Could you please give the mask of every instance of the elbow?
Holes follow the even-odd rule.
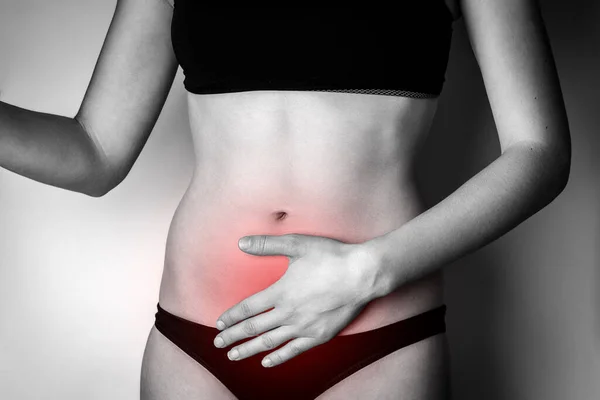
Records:
[[[560,169],[558,174],[559,176],[557,179],[557,191],[556,196],[560,195],[563,192],[567,185],[570,177],[571,164],[570,157],[569,155],[569,159],[565,163]]]
[[[114,184],[109,180],[98,179],[94,179],[89,181],[81,191],[85,195],[96,198],[102,197],[109,193],[113,189],[118,185]]]
[[[109,193],[117,185],[113,185],[108,182],[99,182],[97,181],[92,184],[86,186],[86,188],[81,192],[91,197],[97,198],[102,197]]]
[[[86,180],[86,183],[82,189],[81,192],[91,197],[97,198],[105,196],[120,184],[127,174],[121,176],[121,175],[114,173],[112,169],[108,167],[103,167],[97,169],[90,174]]]
[[[77,182],[75,190],[88,196],[98,198],[106,195],[122,182],[128,173],[131,167],[123,163],[120,159],[112,157],[108,157],[104,150],[93,138],[94,137],[78,117],[73,118],[80,130],[82,137],[86,138],[84,148],[78,161],[81,168],[77,170],[75,181]]]
[[[569,181],[571,169],[571,145],[569,141],[561,150],[557,151],[557,155],[555,157],[557,161],[556,186],[557,186],[556,193],[556,197],[562,193],[566,187]]]
[[[538,210],[544,208],[556,199],[565,189],[569,181],[571,165],[571,149],[570,142],[559,145],[551,145],[528,141],[521,141],[514,148],[521,152],[522,158],[518,164],[522,165],[531,174],[529,182],[535,186],[533,190],[535,194],[533,199],[535,206]]]
[[[569,181],[571,168],[571,151],[570,146],[565,146],[551,151],[547,151],[546,163],[547,181],[548,203],[554,201],[565,189]]]

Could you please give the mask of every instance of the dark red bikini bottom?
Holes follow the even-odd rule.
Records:
[[[192,322],[174,315],[164,310],[157,304],[155,327],[167,338],[210,372],[219,380],[240,400],[261,399],[313,400],[329,388],[362,368],[395,351],[429,337],[446,331],[445,320],[446,304],[414,316],[373,330],[342,336],[337,336],[324,344],[314,347],[279,365],[269,368],[262,367],[261,361],[268,353],[264,352],[239,361],[228,360],[227,353],[233,346],[217,349],[212,342],[220,331],[216,328]],[[233,345],[239,345],[241,340]]]

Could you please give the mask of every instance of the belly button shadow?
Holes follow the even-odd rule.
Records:
[[[273,213],[274,214],[274,218],[278,221],[284,220],[287,216],[288,215],[287,212],[281,211]]]

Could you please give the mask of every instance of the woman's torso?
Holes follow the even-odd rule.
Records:
[[[416,99],[407,97],[309,91],[251,91],[245,92],[204,95],[188,94],[188,109],[196,160],[192,180],[176,211],[169,230],[159,302],[164,308],[186,319],[214,327],[218,316],[227,309],[249,296],[264,289],[282,276],[287,266],[286,256],[260,257],[244,253],[236,247],[239,237],[255,234],[277,235],[296,233],[324,236],[351,243],[363,242],[396,229],[423,211],[424,207],[414,181],[414,164],[431,124],[437,105],[437,99]],[[438,271],[420,280],[404,285],[388,296],[374,300],[340,334],[349,334],[377,328],[428,310],[442,303],[442,274]]]

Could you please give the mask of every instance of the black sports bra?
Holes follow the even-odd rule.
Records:
[[[172,43],[176,57],[184,72],[184,87],[191,93],[208,94],[260,90],[288,90],[346,92],[425,98],[437,98],[442,90],[451,42],[453,16],[443,0],[404,0],[393,9],[340,7],[341,8],[275,7],[223,8],[207,7],[197,0],[175,0],[171,27]]]

